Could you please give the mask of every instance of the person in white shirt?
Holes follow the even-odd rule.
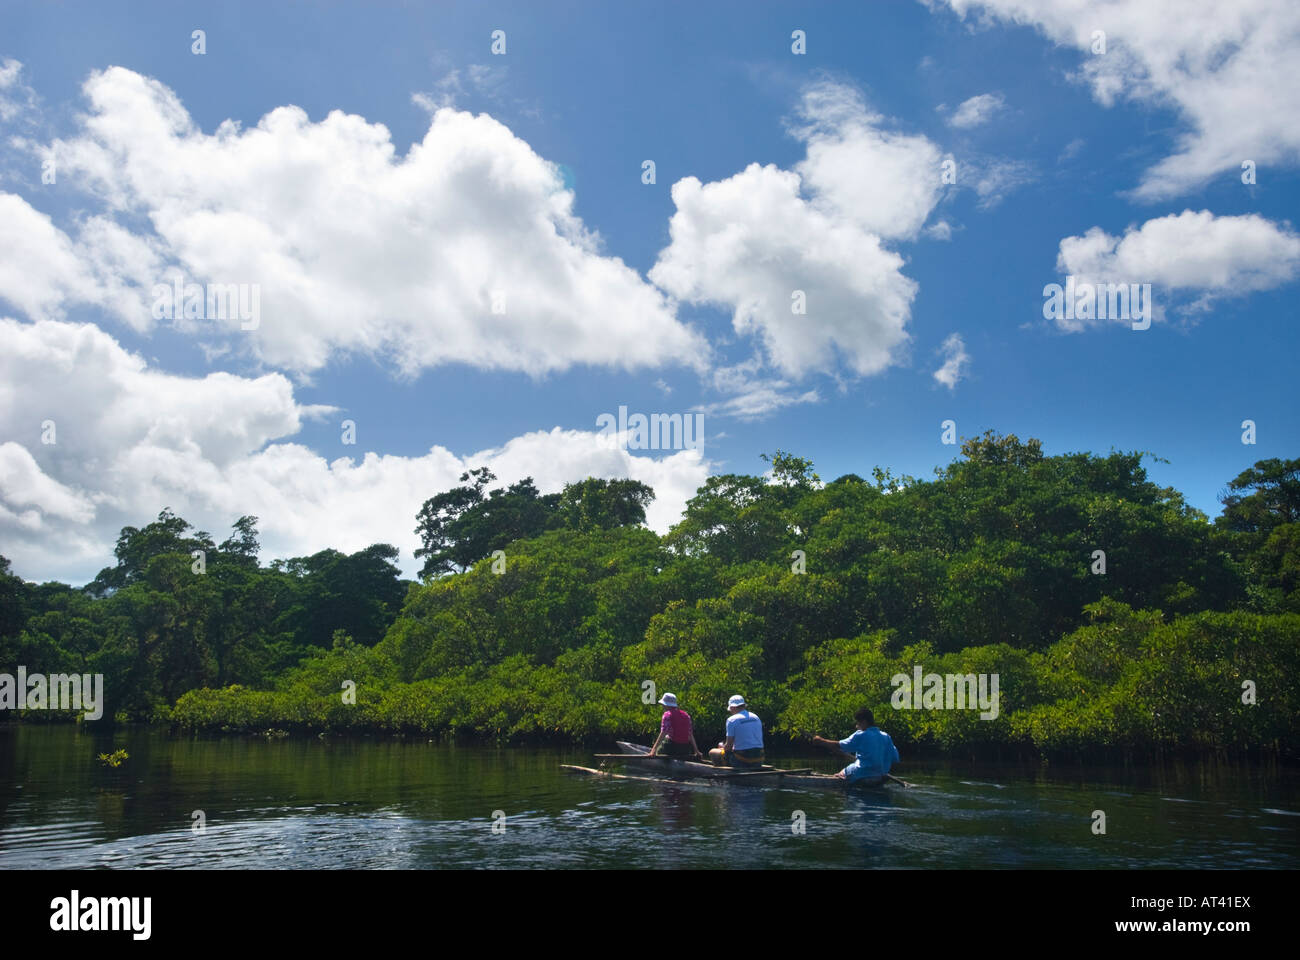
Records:
[[[759,717],[748,709],[744,697],[735,694],[728,700],[728,718],[726,724],[726,739],[710,751],[710,759],[716,765],[726,765],[744,768],[760,768],[764,763],[764,753],[762,723]]]

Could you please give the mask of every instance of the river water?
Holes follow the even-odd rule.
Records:
[[[1300,867],[1300,775],[1291,767],[1192,763],[1129,767],[967,765],[922,760],[897,769],[916,786],[873,791],[863,796],[791,789],[599,780],[561,772],[560,763],[596,766],[587,750],[471,747],[382,738],[339,739],[183,738],[144,728],[89,733],[70,725],[0,725],[0,867],[7,868],[923,868],[1290,868]],[[836,769],[831,756],[779,756],[779,765]],[[121,748],[130,754],[119,768],[105,767],[95,757]],[[1105,835],[1092,832],[1097,809],[1105,813]],[[203,832],[192,829],[201,810]]]

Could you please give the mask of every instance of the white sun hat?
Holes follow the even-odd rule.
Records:
[[[736,706],[745,706],[746,704],[745,699],[739,695],[734,695],[729,698],[728,705],[729,707]]]
[[[670,707],[678,707],[677,699],[673,693],[667,692],[661,698],[658,702],[663,705]]]

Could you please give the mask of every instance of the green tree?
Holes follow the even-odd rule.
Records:
[[[583,481],[566,484],[560,496],[557,511],[558,521],[562,526],[586,532],[644,523],[646,507],[654,500],[653,488],[632,479],[615,479],[609,480],[590,477]]]
[[[1223,533],[1226,548],[1241,557],[1250,582],[1252,605],[1259,612],[1300,611],[1300,459],[1282,460],[1274,458],[1257,462],[1230,482],[1221,499],[1225,509],[1215,524]]]
[[[25,581],[12,573],[10,560],[0,555],[0,639],[16,636],[26,623],[31,613],[28,601],[29,589]]]
[[[1267,534],[1279,525],[1300,523],[1300,459],[1282,460],[1274,458],[1258,461],[1227,484],[1227,492],[1220,496],[1224,511],[1218,521],[1221,526],[1237,532]]]
[[[427,578],[463,571],[478,560],[518,539],[538,535],[553,525],[559,495],[540,496],[531,478],[526,478],[504,489],[499,488],[483,493],[496,478],[485,466],[462,474],[460,482],[472,481],[472,485],[457,487],[426,500],[417,516],[416,532],[423,544],[415,552],[416,558],[425,557],[420,576]]]

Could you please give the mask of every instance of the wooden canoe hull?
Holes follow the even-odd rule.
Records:
[[[734,777],[738,772],[755,773],[778,773],[777,769],[764,764],[755,771],[742,771],[735,767],[721,766],[703,762],[671,759],[649,758],[649,746],[622,741],[615,741],[621,753],[627,762],[644,764],[640,768],[648,772],[654,768],[663,773],[669,773],[699,777]]]
[[[878,788],[888,785],[889,781],[883,780],[848,782],[832,775],[810,774],[789,774],[778,771],[738,776],[705,777],[661,775],[633,776],[615,773],[611,771],[574,765],[561,765],[561,769],[602,778],[655,783],[664,783],[676,780],[689,780],[698,785],[711,787],[740,784],[752,786],[819,789],[837,791],[849,791]]]
[[[890,781],[882,778],[849,782],[833,775],[817,774],[792,774],[781,777],[779,782],[781,786],[792,787],[837,790],[848,790],[881,788],[889,785]]]
[[[644,772],[658,772],[663,775],[683,775],[697,778],[716,779],[725,779],[735,776],[738,772],[736,768],[715,766],[711,764],[679,760],[662,760],[629,756],[625,760]],[[772,773],[776,771],[759,770],[759,774]]]

